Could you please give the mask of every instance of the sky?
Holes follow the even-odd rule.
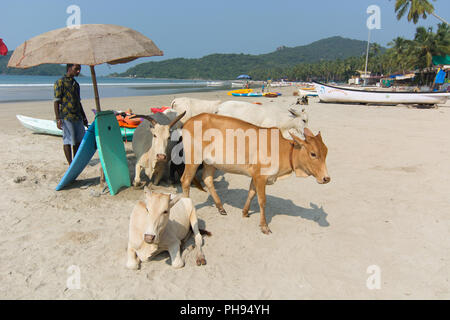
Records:
[[[260,54],[272,52],[282,45],[292,47],[303,45],[328,37],[337,36],[367,41],[368,33],[366,22],[370,15],[366,12],[369,5],[378,5],[381,10],[381,29],[371,30],[371,42],[376,42],[384,46],[394,38],[398,36],[413,38],[416,27],[421,26],[437,28],[438,19],[431,16],[415,25],[404,18],[398,22],[394,10],[395,0],[239,0],[120,0],[23,0],[5,1],[1,0],[0,5],[0,36],[11,51],[26,40],[45,32],[64,27],[72,13],[67,13],[67,8],[72,5],[79,6],[80,12],[81,24],[116,24],[135,29],[151,39],[164,53],[163,57],[140,58],[128,64],[112,66],[102,65],[95,67],[99,75],[121,72],[139,63],[177,58],[198,58],[215,53],[231,53]],[[432,2],[436,13],[449,21],[450,17],[450,0],[438,0]]]

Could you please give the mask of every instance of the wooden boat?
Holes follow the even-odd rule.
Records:
[[[450,93],[442,92],[406,92],[384,91],[369,91],[345,88],[323,84],[324,83],[314,82],[320,101],[325,102],[352,103],[383,104],[395,105],[398,104],[413,104],[424,105],[445,104],[450,96]]]

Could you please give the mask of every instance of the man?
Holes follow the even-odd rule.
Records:
[[[57,127],[63,131],[63,147],[65,156],[70,166],[72,159],[72,148],[74,157],[82,141],[85,131],[84,126],[88,126],[88,122],[81,103],[80,94],[80,87],[78,83],[74,78],[80,74],[81,66],[77,64],[67,64],[66,75],[55,82],[54,87],[54,110],[57,123]]]

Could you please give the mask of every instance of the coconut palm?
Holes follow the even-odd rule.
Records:
[[[437,33],[433,33],[432,26],[427,29],[423,27],[419,27],[417,28],[414,40],[418,66],[424,68],[432,66],[432,57],[437,55],[440,56],[445,56],[450,50],[450,41],[449,36],[448,27],[440,23]]]
[[[415,25],[418,22],[420,17],[426,19],[428,13],[434,16],[440,20],[448,25],[449,23],[441,17],[437,15],[434,11],[434,5],[427,0],[396,0],[395,9],[396,14],[397,12],[397,19],[399,20],[408,12],[407,18],[410,22],[412,19]]]

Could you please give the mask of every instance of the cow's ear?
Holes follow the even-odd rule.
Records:
[[[180,194],[176,195],[173,199],[171,195],[171,199],[169,203],[169,208],[172,208],[183,196],[183,194]]]
[[[306,142],[290,132],[289,133],[293,139],[293,142],[291,142],[295,145],[297,145],[301,147],[305,145],[306,143]]]
[[[304,129],[304,133],[305,137],[314,137],[314,135],[310,129],[306,127]]]

